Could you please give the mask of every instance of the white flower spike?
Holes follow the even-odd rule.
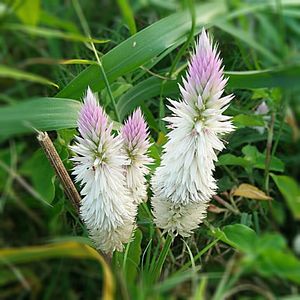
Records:
[[[188,65],[188,71],[180,89],[183,101],[170,101],[169,107],[173,114],[165,119],[169,124],[171,131],[167,134],[168,140],[164,147],[161,164],[157,169],[151,183],[154,195],[152,201],[153,211],[157,225],[172,234],[189,235],[205,217],[206,213],[207,203],[215,193],[217,186],[213,174],[215,168],[214,163],[217,159],[216,151],[220,151],[225,148],[221,136],[234,130],[230,116],[223,115],[234,95],[222,96],[227,81],[224,77],[223,72],[222,61],[219,56],[216,46],[213,46],[209,37],[203,29],[196,45],[195,50]]]
[[[133,202],[126,187],[126,183],[123,166],[126,162],[126,158],[122,152],[122,138],[119,136],[116,137],[112,135],[112,126],[92,91],[88,88],[78,120],[78,127],[81,137],[77,136],[75,145],[70,148],[77,154],[72,159],[75,163],[73,174],[82,187],[81,194],[83,197],[80,209],[81,218],[85,223],[94,242],[97,248],[106,253],[111,253],[115,250],[123,250],[123,243],[130,241],[135,224],[136,206]]]
[[[131,196],[136,204],[138,204],[146,200],[147,196],[147,189],[146,180],[145,176],[149,174],[149,169],[147,166],[153,161],[147,154],[150,145],[149,138],[148,128],[140,109],[137,109],[128,119],[122,129],[121,133],[123,140],[123,146],[124,154],[127,159],[126,172],[127,187],[129,191]]]

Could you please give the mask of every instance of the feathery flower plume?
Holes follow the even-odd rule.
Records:
[[[116,249],[120,251],[123,249],[123,244],[129,241],[135,225],[136,206],[130,198],[126,185],[123,166],[126,162],[126,158],[122,153],[122,140],[120,136],[114,137],[112,134],[112,126],[102,108],[98,103],[96,98],[92,91],[88,88],[84,103],[79,115],[78,123],[78,127],[81,137],[76,136],[76,144],[70,148],[77,154],[71,159],[75,162],[73,174],[82,187],[81,194],[83,197],[80,209],[81,218],[85,223],[94,242],[97,248],[107,253],[111,253]]]
[[[131,196],[136,204],[138,204],[146,200],[147,196],[147,188],[145,176],[149,173],[149,169],[146,165],[151,163],[152,159],[146,154],[150,146],[148,129],[145,121],[140,109],[138,108],[128,119],[125,124],[121,130],[121,134],[123,139],[123,149],[125,153],[127,160],[126,169],[126,173],[127,187],[129,191]]]
[[[167,135],[169,141],[165,144],[160,167],[158,167],[152,180],[152,185],[154,194],[152,203],[156,224],[167,231],[184,236],[189,235],[205,217],[208,202],[217,189],[216,181],[213,176],[214,164],[217,160],[216,151],[220,151],[225,147],[223,142],[219,137],[234,130],[230,117],[222,114],[228,106],[234,95],[222,96],[227,81],[224,77],[222,64],[217,47],[212,45],[210,38],[203,29],[196,45],[195,50],[188,65],[188,70],[182,86],[180,86],[182,101],[170,101],[169,109],[173,112],[172,116],[165,118],[171,130]]]

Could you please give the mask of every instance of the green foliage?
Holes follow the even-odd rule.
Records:
[[[37,192],[41,195],[43,199],[49,203],[53,201],[55,194],[55,189],[54,182],[55,178],[53,169],[49,162],[46,158],[43,151],[39,149],[20,167],[20,173],[31,177],[33,184],[33,186]]]
[[[300,219],[300,188],[298,183],[291,177],[283,175],[279,176],[274,174],[270,174],[276,184],[278,188],[284,197],[293,215],[296,219]]]
[[[259,237],[253,230],[246,226],[240,224],[230,225],[224,227],[222,231],[220,229],[213,234],[224,242],[244,253],[245,256],[241,259],[245,270],[257,271],[264,276],[268,277],[277,276],[294,281],[296,283],[300,283],[300,260],[296,258],[294,254],[287,249],[287,246],[285,241],[281,235],[273,233],[268,233]]]
[[[7,0],[0,4],[0,103],[0,217],[0,299],[94,299],[102,297],[121,299],[299,299],[300,274],[299,245],[300,192],[299,187],[299,127],[300,111],[299,100],[300,59],[299,48],[300,3],[296,0],[266,1],[141,1],[105,1],[101,4],[91,1]],[[68,172],[72,169],[70,146],[74,141],[78,113],[85,90],[89,86],[95,91],[117,130],[122,126],[115,118],[118,114],[122,122],[136,107],[140,106],[150,127],[151,141],[150,155],[155,161],[150,167],[152,174],[159,164],[168,129],[160,118],[171,113],[166,107],[167,98],[180,100],[178,84],[184,74],[192,45],[189,41],[201,31],[203,27],[207,28],[218,43],[225,66],[225,76],[229,79],[225,94],[233,93],[235,97],[226,113],[232,116],[237,131],[223,138],[228,142],[227,149],[218,154],[215,173],[219,188],[217,195],[210,203],[207,219],[191,237],[184,240],[163,235],[154,225],[149,201],[140,205],[134,238],[125,248],[124,252],[114,254],[110,268],[94,249],[85,227],[65,195],[35,137],[35,130],[48,131]],[[251,192],[260,192],[260,198],[236,191],[238,187],[251,188]],[[256,114],[257,107],[265,101],[269,111],[262,115]]]

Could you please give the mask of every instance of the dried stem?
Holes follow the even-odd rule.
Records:
[[[39,132],[37,138],[55,172],[63,186],[65,192],[71,202],[77,211],[78,213],[81,198],[72,181],[68,173],[51,140],[46,132]]]
[[[47,157],[60,181],[63,186],[65,192],[71,202],[75,208],[78,213],[81,200],[81,197],[76,188],[66,169],[53,144],[47,133],[48,132],[38,132],[37,138]],[[111,254],[106,254],[98,251],[103,258],[105,259],[108,264],[111,264],[111,260],[112,258]]]
[[[219,196],[218,195],[214,195],[213,197],[217,202],[225,207],[233,213],[233,214],[238,215],[241,213],[237,210],[239,209],[234,208],[234,207],[224,200]]]

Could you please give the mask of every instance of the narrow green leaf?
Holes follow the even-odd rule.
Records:
[[[247,71],[230,71],[225,73],[229,78],[228,87],[233,88],[245,88],[250,89],[261,88],[280,87],[285,88],[289,88],[298,86],[299,82],[300,70],[300,65],[294,64],[296,65],[288,65],[280,67],[275,67],[268,69],[263,70]]]
[[[266,48],[264,47],[253,38],[247,32],[243,31],[232,25],[227,22],[222,22],[220,23],[216,23],[215,26],[231,35],[249,45],[250,49],[254,49],[259,52],[266,58],[271,62],[276,64],[280,62],[280,60],[271,52]]]
[[[110,41],[108,40],[102,40],[91,38],[86,37],[77,33],[59,31],[59,30],[47,28],[28,26],[17,24],[7,23],[1,28],[11,31],[19,31],[28,34],[41,37],[44,38],[61,38],[61,39],[73,41],[78,42],[85,42],[102,43],[106,43]]]
[[[229,77],[228,86],[230,88],[244,88],[248,89],[261,88],[274,87],[276,86],[289,88],[298,86],[298,84],[300,73],[300,66],[296,65],[291,66],[287,66],[280,68],[272,68],[267,70],[255,71],[224,72]],[[145,102],[145,100],[159,96],[161,91],[161,87],[163,80],[157,77],[152,76],[136,85],[127,91],[119,100],[117,106],[121,119],[122,119],[135,108]],[[173,96],[178,97],[179,91],[177,81],[170,80],[165,83],[162,96],[167,97],[171,97]],[[238,116],[237,120],[249,126],[257,126],[262,125],[262,120],[258,120],[262,117],[255,119],[249,120],[248,115],[242,118]]]
[[[134,15],[128,0],[117,0],[118,4],[124,18],[124,19],[128,26],[130,31],[131,35],[134,35],[137,31],[135,22],[134,17]]]
[[[130,89],[124,94],[120,98],[117,104],[117,108],[119,112],[121,119],[122,119],[135,108],[143,103],[148,99],[150,99],[159,95],[161,88],[162,80],[156,77],[151,77],[146,79]],[[164,94],[169,96],[178,94],[178,89],[176,81],[167,81],[164,87]]]
[[[105,299],[110,300],[114,299],[114,282],[112,274],[109,267],[103,257],[94,249],[89,246],[78,242],[70,241],[68,242],[64,242],[58,243],[48,244],[41,246],[37,246],[14,248],[8,248],[0,249],[0,265],[6,264],[8,262],[12,264],[21,264],[39,261],[46,259],[66,257],[80,259],[91,259],[97,261],[102,267],[104,276],[102,297]]]
[[[51,85],[57,88],[59,88],[58,85],[41,76],[26,72],[16,69],[2,65],[0,65],[0,77],[7,78],[11,78],[17,80],[23,80],[27,81],[34,82],[47,85]]]
[[[140,260],[142,251],[141,246],[142,237],[142,233],[138,228],[135,232],[135,236],[133,240],[130,244],[128,254],[126,260],[126,269],[125,267],[126,280],[128,284],[133,284],[135,280],[138,273]]]
[[[72,128],[76,127],[77,118],[81,103],[78,101],[68,99],[44,98],[37,98],[31,100],[25,101],[17,105],[0,108],[0,136],[8,136],[21,133],[31,132],[35,129],[44,130],[56,130],[66,128]]]
[[[171,47],[179,41],[184,42],[191,26],[190,16],[188,12],[180,12],[169,16],[149,26],[123,42],[104,55],[101,60],[108,79],[111,82],[117,78],[136,69],[142,65],[148,62]],[[62,91],[58,93],[57,97],[74,98],[78,98],[82,96],[87,86],[90,85],[93,91],[99,91],[105,86],[98,66],[90,66],[69,83]],[[225,12],[225,7],[223,1],[217,1],[218,5],[214,2],[199,5],[196,11],[196,32],[200,32],[202,26]],[[148,45],[151,40],[151,46]]]
[[[166,239],[162,249],[154,266],[154,269],[152,274],[152,278],[153,282],[156,282],[158,279],[161,273],[162,268],[168,253],[169,252],[172,241],[172,238],[169,234]]]

